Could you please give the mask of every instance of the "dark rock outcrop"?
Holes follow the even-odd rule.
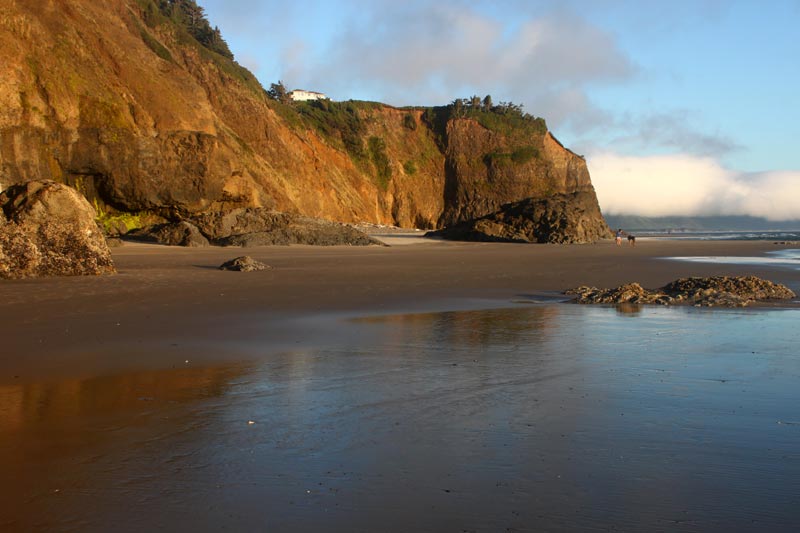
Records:
[[[218,268],[221,270],[246,272],[259,271],[271,269],[270,266],[256,260],[249,256],[241,256],[224,263]]]
[[[657,290],[653,291],[645,289],[637,283],[632,283],[609,289],[602,289],[594,287],[583,286],[568,290],[566,294],[571,295],[575,295],[577,303],[588,304],[616,304],[625,303],[648,304],[658,304],[667,305],[673,303],[674,299],[666,294]]]
[[[384,244],[349,225],[284,213],[262,208],[238,208],[226,212],[202,214],[189,220],[155,225],[130,231],[125,235],[125,239],[175,246],[252,246],[301,244],[326,246],[339,245],[382,245]]]
[[[594,287],[583,286],[566,291],[566,294],[576,296],[575,302],[585,304],[620,304],[624,303],[669,305],[674,304],[685,304],[708,307],[745,307],[756,301],[789,299],[796,297],[795,293],[785,286],[753,276],[743,276],[735,277],[720,276],[704,278],[696,277],[678,279],[661,288],[653,290],[644,289],[637,283],[628,284],[612,289],[601,289]]]
[[[124,236],[128,239],[174,246],[197,247],[209,246],[209,241],[200,231],[195,225],[185,221],[180,222],[161,224],[138,229],[129,232]]]
[[[730,299],[733,303],[737,299],[741,299],[744,306],[755,301],[793,298],[797,295],[786,286],[753,276],[740,276],[736,277],[719,276],[715,277],[704,278],[692,277],[679,279],[660,289],[680,301],[687,301],[696,305],[719,305]]]
[[[0,217],[0,277],[7,278],[76,275],[93,275],[115,273],[115,268],[104,235],[95,221],[95,211],[85,198],[72,188],[50,181],[34,181],[11,187],[0,194],[0,206],[2,210]]]
[[[192,219],[199,229],[214,244],[225,246],[245,246],[301,244],[329,246],[334,245],[362,245],[383,244],[349,225],[332,222],[260,208],[240,208],[224,213],[213,213],[201,215]]]
[[[429,236],[455,240],[501,242],[578,244],[595,242],[600,239],[610,237],[612,233],[603,220],[593,189],[588,189],[569,194],[560,194],[540,199],[532,198],[504,205],[498,212],[427,234]]]

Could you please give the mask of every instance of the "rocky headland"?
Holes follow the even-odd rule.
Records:
[[[3,50],[3,74],[0,83],[0,188],[47,179],[72,186],[89,200],[109,234],[122,234],[156,224],[143,232],[159,242],[194,245],[241,242],[240,233],[206,232],[204,221],[251,209],[291,218],[289,231],[266,229],[246,242],[340,242],[363,237],[330,237],[330,229],[301,217],[340,223],[368,223],[427,229],[450,226],[498,212],[505,204],[531,199],[561,198],[567,202],[576,192],[595,198],[585,160],[559,143],[541,118],[524,113],[519,106],[486,98],[457,99],[445,106],[399,108],[371,102],[321,100],[302,103],[276,97],[235,61],[221,36],[204,17],[188,19],[184,8],[197,7],[193,0],[160,3],[153,0],[76,0],[69,2],[5,2],[0,9],[0,44]],[[597,225],[605,224],[598,209],[590,214]]]
[[[771,300],[783,300],[795,298],[796,294],[786,286],[753,276],[716,276],[712,277],[698,277],[680,278],[660,288],[652,290],[645,289],[635,282],[610,289],[583,286],[568,290],[565,294],[575,296],[574,302],[584,304],[652,304],[669,305],[680,304],[707,307],[744,307],[756,302]]]

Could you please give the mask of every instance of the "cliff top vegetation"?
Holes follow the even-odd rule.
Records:
[[[174,30],[175,39],[182,44],[193,46],[207,59],[211,60],[228,74],[243,81],[246,87],[258,95],[264,95],[264,89],[252,73],[237,63],[228,45],[217,26],[212,27],[206,16],[204,8],[198,5],[195,0],[136,0],[141,12],[141,16],[147,28],[140,27],[141,38],[156,54],[166,61],[175,62],[169,50],[147,30],[166,26]]]

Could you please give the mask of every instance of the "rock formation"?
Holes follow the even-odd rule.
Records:
[[[127,232],[126,239],[176,246],[207,246],[211,244],[222,246],[248,246],[301,244],[326,246],[339,245],[367,246],[383,244],[349,225],[280,212],[262,208],[237,208],[224,213],[208,213],[181,222],[158,224]]]
[[[256,260],[249,256],[241,256],[224,263],[218,268],[221,270],[247,272],[259,271],[271,269],[270,266]]]
[[[544,121],[505,106],[457,108],[453,106],[399,109],[369,102],[313,102],[286,104],[270,99],[253,75],[219,50],[200,42],[163,11],[169,4],[152,0],[76,0],[53,2],[9,1],[0,6],[0,48],[4,51],[0,87],[0,189],[33,180],[50,179],[76,187],[103,213],[157,216],[174,223],[208,213],[226,213],[236,209],[259,208],[344,222],[366,222],[432,229],[493,213],[508,202],[592,190],[585,161],[562,146],[546,129]]]
[[[584,190],[575,193],[554,195],[541,199],[528,199],[502,206],[498,212],[426,234],[430,236],[454,240],[531,243],[566,243],[577,244],[590,243],[611,236],[611,232],[604,222],[593,190]]]
[[[203,234],[214,244],[228,246],[279,245],[298,244],[321,245],[368,245],[381,243],[349,225],[259,208],[240,208],[224,213],[214,213],[201,215],[192,219]]]
[[[67,275],[95,275],[115,272],[110,252],[102,232],[95,221],[95,211],[85,198],[76,191],[64,185],[53,182],[35,182],[11,187],[0,194],[0,278],[18,278]]]
[[[137,229],[126,234],[126,238],[136,240],[174,246],[199,247],[209,246],[209,241],[199,230],[195,225],[185,221],[180,222],[160,224]]]
[[[583,286],[565,292],[569,295],[576,295],[576,303],[589,304],[618,304],[622,303],[670,305],[675,304],[687,304],[697,306],[743,307],[757,301],[790,299],[796,297],[795,293],[785,286],[753,276],[734,277],[720,276],[703,278],[695,277],[678,279],[661,288],[654,290],[643,289],[638,283],[627,284],[614,289],[601,289]]]

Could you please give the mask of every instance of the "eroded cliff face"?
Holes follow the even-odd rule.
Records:
[[[75,186],[102,211],[151,212],[172,219],[245,207],[261,207],[344,222],[370,222],[431,229],[493,212],[507,201],[592,189],[585,163],[544,131],[487,127],[474,118],[449,118],[442,124],[435,124],[424,109],[398,109],[381,105],[337,106],[336,112],[350,113],[358,125],[355,149],[342,132],[331,132],[299,112],[269,99],[250,73],[233,62],[185,39],[172,25],[147,19],[148,0],[4,0],[0,8],[0,46],[4,52],[0,85],[0,189],[33,180],[49,179]]]
[[[563,147],[547,130],[538,131],[534,128],[523,128],[500,132],[488,129],[475,120],[467,119],[459,119],[448,122],[447,129],[445,204],[440,221],[440,226],[447,226],[495,212],[504,204],[527,198],[543,198],[556,194],[571,193],[584,190],[593,190],[585,160]]]

